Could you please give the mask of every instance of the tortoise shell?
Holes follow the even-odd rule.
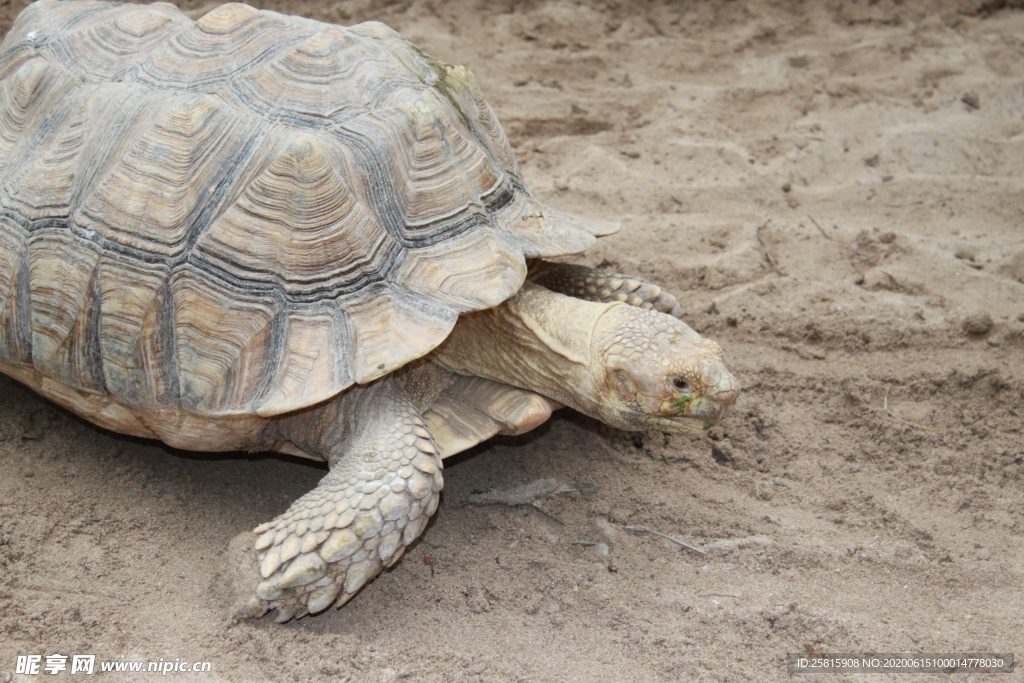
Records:
[[[107,395],[123,406],[175,409],[202,416],[277,415],[322,402],[356,383],[367,383],[429,352],[447,336],[460,314],[497,305],[522,286],[526,258],[579,252],[615,226],[585,222],[542,206],[530,195],[501,127],[468,70],[432,59],[377,22],[346,28],[234,4],[223,5],[194,22],[172,6],[42,0],[26,8],[0,47],[0,363],[32,367],[44,377],[79,391]]]

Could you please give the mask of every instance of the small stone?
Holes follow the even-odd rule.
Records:
[[[981,312],[969,316],[964,319],[962,323],[962,328],[967,334],[977,336],[982,336],[990,332],[993,326],[993,320],[991,316],[988,312]]]
[[[465,594],[467,607],[474,613],[481,613],[490,611],[498,598],[484,585],[475,577],[473,577]]]
[[[606,558],[609,554],[609,546],[604,543],[597,543],[594,547],[598,555]]]
[[[968,248],[959,248],[955,253],[955,258],[962,260],[965,260],[973,262],[976,261],[976,253],[972,250]]]

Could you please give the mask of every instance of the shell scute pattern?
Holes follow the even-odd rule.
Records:
[[[380,104],[393,89],[404,87],[423,88],[421,81],[380,45],[339,27],[320,31],[280,53],[264,67],[237,78],[232,85],[234,92],[253,109],[299,125],[317,126],[335,124],[361,115]]]
[[[356,382],[369,382],[428,352],[446,337],[460,313],[497,305],[524,282],[526,258],[579,252],[608,229],[545,208],[530,197],[503,132],[468,71],[430,59],[381,23],[344,28],[229,3],[192,22],[169,4],[147,6],[42,0],[21,14],[0,49],[0,360],[26,365],[65,386],[106,395],[122,406],[147,408],[151,427],[163,435],[161,412],[182,409],[196,416],[273,416],[325,401]]]
[[[85,16],[70,14],[67,18],[82,26],[71,25],[65,30],[56,29],[46,33],[51,36],[41,47],[41,52],[86,83],[103,83],[125,78],[146,53],[186,25],[188,19],[174,14],[165,7],[155,5],[121,13],[109,7]],[[96,15],[100,12],[110,15],[110,21]]]
[[[203,90],[224,88],[228,77],[236,78],[246,72],[262,68],[279,53],[316,32],[312,22],[294,22],[272,12],[260,12],[248,6],[232,3],[217,8],[195,22],[186,21],[182,29],[169,36],[138,61],[133,79],[158,89]]]

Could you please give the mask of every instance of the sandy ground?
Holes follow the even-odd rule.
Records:
[[[746,392],[736,413],[706,436],[623,434],[566,410],[529,436],[493,440],[447,463],[443,503],[421,541],[342,610],[279,626],[267,620],[229,623],[215,594],[227,539],[281,512],[325,473],[315,466],[281,457],[189,454],[103,432],[0,378],[0,680],[49,680],[51,676],[14,676],[16,654],[93,653],[100,659],[209,660],[209,675],[167,674],[166,681],[753,681],[786,679],[786,652],[1013,652],[1024,655],[1024,13],[1012,2],[833,1],[550,2],[282,0],[257,5],[329,21],[384,20],[437,58],[470,66],[503,122],[534,192],[556,207],[625,223],[622,233],[603,241],[586,260],[653,279],[681,295],[687,322],[721,343]],[[548,497],[544,508],[464,506],[472,494],[549,477],[592,484],[596,491]],[[640,525],[711,547],[704,557],[625,525]],[[800,682],[880,680],[868,675],[803,675]],[[1008,675],[959,675],[957,681],[1022,681],[1021,672]],[[6,0],[0,8],[5,31],[21,3]]]

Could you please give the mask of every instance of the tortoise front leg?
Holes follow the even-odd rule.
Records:
[[[437,507],[443,482],[439,452],[417,409],[397,381],[388,378],[367,387],[354,387],[329,404],[273,422],[268,428],[268,437],[289,440],[305,452],[322,454],[328,461],[330,470],[315,489],[298,499],[284,514],[250,532],[243,533],[232,542],[239,573],[236,583],[236,616],[259,616],[276,607],[278,623],[324,610],[334,602],[340,607],[383,568],[394,563],[422,530]]]
[[[683,312],[676,298],[659,286],[636,277],[585,266],[549,262],[538,260],[530,264],[529,280],[552,291],[584,300],[603,303],[620,302],[647,309],[653,309],[680,318]]]

